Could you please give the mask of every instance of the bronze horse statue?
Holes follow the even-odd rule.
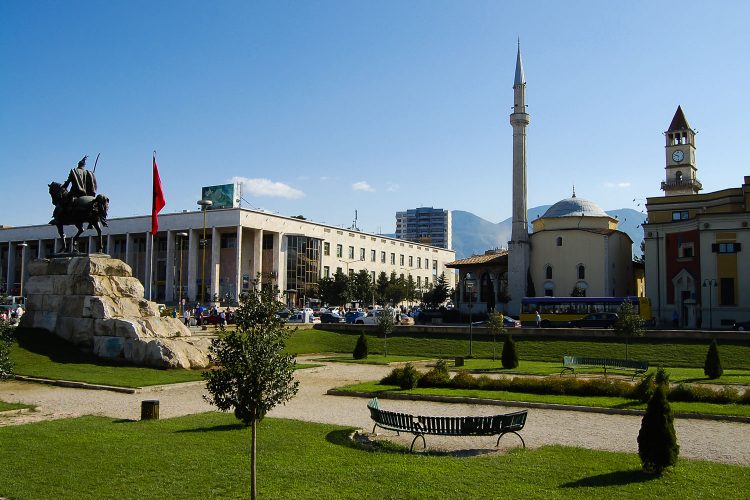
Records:
[[[97,252],[103,252],[102,228],[107,226],[106,222],[109,205],[109,200],[105,195],[75,197],[70,199],[68,192],[60,183],[53,182],[48,185],[51,198],[55,208],[52,220],[48,223],[57,227],[59,235],[63,242],[62,252],[77,252],[77,239],[84,231],[83,226],[88,223],[88,229],[94,228],[97,233]],[[70,240],[69,245],[64,232],[64,225],[73,225],[79,230]]]

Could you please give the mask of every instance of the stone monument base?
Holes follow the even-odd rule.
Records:
[[[25,284],[27,310],[20,322],[21,327],[47,330],[85,350],[104,358],[123,359],[134,364],[166,368],[204,368],[208,366],[208,339],[191,339],[191,332],[179,319],[161,316],[156,303],[144,299],[144,288],[138,279],[132,276],[131,267],[121,261],[102,254],[58,256],[48,259],[36,259],[29,264],[29,278]]]

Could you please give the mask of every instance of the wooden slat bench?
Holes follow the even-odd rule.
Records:
[[[561,375],[568,371],[575,373],[575,370],[581,368],[603,368],[605,377],[608,369],[619,371],[633,371],[633,377],[645,374],[649,368],[649,363],[646,361],[605,358],[578,357],[572,356],[564,356],[563,364],[564,368],[561,372]]]
[[[518,432],[523,429],[527,416],[527,410],[500,415],[473,417],[449,417],[417,416],[409,414],[380,410],[378,398],[374,398],[367,404],[371,417],[374,422],[373,433],[377,427],[398,432],[409,432],[415,436],[411,444],[410,450],[411,452],[418,437],[422,439],[424,448],[426,449],[425,435],[464,436],[472,436],[499,435],[496,443],[497,447],[503,435],[510,433],[517,435],[525,448],[525,442]]]

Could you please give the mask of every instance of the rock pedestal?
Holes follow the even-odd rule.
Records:
[[[161,317],[156,303],[144,299],[144,288],[138,279],[132,276],[131,267],[120,260],[104,255],[87,255],[34,260],[29,265],[29,278],[25,284],[27,310],[21,321],[20,327],[45,329],[78,346],[103,358],[121,358],[135,364],[167,368],[205,368],[208,364],[206,340],[192,340],[190,330],[177,318]]]

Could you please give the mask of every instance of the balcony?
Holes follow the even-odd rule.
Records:
[[[668,191],[680,189],[687,189],[697,191],[703,189],[700,181],[696,179],[681,179],[683,180],[665,181],[661,181],[661,190]]]

